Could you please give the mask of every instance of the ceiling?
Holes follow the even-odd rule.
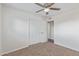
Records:
[[[63,12],[72,10],[76,8],[79,8],[79,3],[55,3],[52,7],[62,8],[60,9],[62,10],[56,11],[54,10],[50,11],[48,17],[52,17],[58,15]],[[28,11],[34,13],[36,13],[34,12],[43,8],[33,3],[6,3],[8,4],[4,4],[12,7],[18,8],[22,10]],[[46,16],[45,12],[43,11],[38,13],[40,15]]]

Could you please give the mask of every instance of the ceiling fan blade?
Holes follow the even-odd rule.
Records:
[[[46,8],[50,7],[56,3],[50,3],[50,5],[46,6]]]
[[[44,8],[45,6],[39,3],[35,3],[35,4]]]
[[[60,8],[49,8],[52,10],[60,10]]]
[[[45,9],[42,9],[37,11],[35,12],[37,13],[44,10]]]

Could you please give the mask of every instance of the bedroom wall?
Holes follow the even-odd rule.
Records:
[[[55,20],[54,23],[55,21],[55,25],[54,36],[55,44],[59,44],[60,45],[74,50],[79,51],[79,46],[78,48],[79,44],[79,9],[75,9],[68,11],[61,14],[57,16],[56,16],[54,20]]]
[[[2,45],[3,53],[4,53],[16,50],[22,48],[30,46],[29,45],[38,43],[42,42],[46,42],[47,40],[47,22],[37,15],[28,13],[26,10],[26,12],[15,8],[9,7],[4,6],[3,9],[3,36]]]
[[[2,22],[1,24],[2,18],[2,5],[0,3],[0,54],[1,56],[1,51],[2,47],[1,47],[2,35]]]

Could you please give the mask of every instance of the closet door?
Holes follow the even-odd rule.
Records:
[[[40,42],[40,27],[39,20],[37,18],[31,17],[29,18],[30,22],[30,44],[34,44]]]
[[[47,38],[46,33],[47,35],[46,30],[46,23],[43,19],[36,16],[35,17],[31,17],[29,18],[30,22],[30,44],[34,44],[47,41]]]
[[[2,45],[3,43],[3,48],[5,52],[8,51],[13,50],[24,47],[28,46],[29,41],[28,40],[28,21],[26,20],[28,20],[25,13],[18,10],[12,8],[4,7],[3,12],[3,41]]]

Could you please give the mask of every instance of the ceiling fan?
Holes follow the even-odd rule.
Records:
[[[42,4],[38,3],[34,3],[37,5],[43,8],[44,9],[41,9],[35,12],[37,13],[43,11],[47,12],[46,13],[46,15],[48,15],[50,10],[58,10],[56,11],[60,10],[60,8],[56,8],[52,7],[50,7],[56,3],[46,3]]]

